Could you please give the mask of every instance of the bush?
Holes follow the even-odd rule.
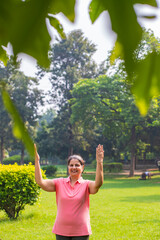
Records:
[[[104,171],[109,172],[118,172],[122,171],[122,163],[119,163],[116,162],[112,163],[104,163]]]
[[[15,155],[4,159],[3,162],[4,165],[15,164],[16,162],[19,166],[20,165],[21,157],[20,155]],[[29,164],[31,161],[34,165],[34,159],[32,160],[27,156],[25,156],[24,159],[24,164]]]
[[[19,166],[16,164],[12,165],[0,165],[0,209],[5,211],[9,218],[12,219],[16,219],[19,215],[20,211],[24,209],[26,204],[33,205],[38,199],[38,198],[40,191],[40,187],[36,184],[34,175],[35,169],[34,171],[34,167],[32,164],[21,166]],[[43,171],[42,170],[42,174],[45,179],[45,175]]]
[[[48,166],[43,166],[42,168],[45,172],[46,174],[50,176],[54,175],[57,171],[57,167],[53,165],[46,165]]]
[[[4,158],[3,163],[3,164],[7,165],[16,163],[19,164],[20,164],[20,162],[21,156],[19,155],[15,155],[7,158]]]

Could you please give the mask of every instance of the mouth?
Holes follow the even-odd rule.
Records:
[[[71,170],[71,173],[78,173],[78,171],[76,170]]]

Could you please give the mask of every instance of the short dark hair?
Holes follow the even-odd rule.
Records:
[[[73,159],[77,159],[80,163],[82,165],[86,164],[85,163],[84,159],[79,155],[71,155],[70,157],[69,155],[68,161],[68,165],[69,165],[71,160]]]

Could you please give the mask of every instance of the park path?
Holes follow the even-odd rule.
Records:
[[[154,174],[152,175],[160,175],[160,172],[158,172],[154,173],[154,171],[157,171],[157,168],[148,168],[150,169],[145,169],[135,170],[134,173],[135,176],[141,176],[142,173],[146,171],[151,172]],[[109,175],[124,175],[129,176],[130,172],[130,170],[122,170],[122,172],[118,173],[106,173]],[[95,171],[91,172],[85,172],[83,173],[90,174],[95,174]]]

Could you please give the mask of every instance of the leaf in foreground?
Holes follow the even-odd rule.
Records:
[[[24,144],[27,150],[31,157],[34,157],[34,144],[25,126],[25,125],[18,112],[10,97],[8,93],[5,89],[4,86],[1,91],[2,95],[2,100],[3,98],[4,105],[11,117],[13,121],[13,133],[15,137],[21,140]]]
[[[160,54],[154,52],[150,54],[144,59],[137,64],[137,69],[136,80],[132,90],[133,93],[136,97],[136,104],[138,107],[141,114],[141,115],[145,116],[147,113],[150,103],[150,102],[153,97],[157,97],[160,93],[160,77],[159,73],[160,59]]]

